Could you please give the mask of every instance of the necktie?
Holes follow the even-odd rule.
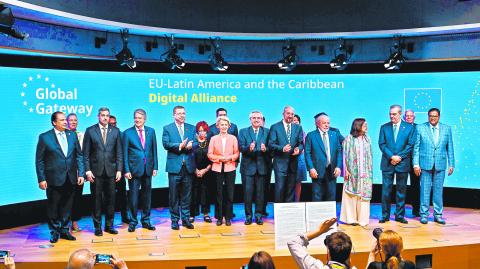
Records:
[[[438,129],[436,127],[432,127],[432,133],[434,140],[435,145],[439,144],[438,143]]]
[[[397,138],[398,132],[398,128],[397,124],[394,124],[393,127],[394,137],[394,141],[395,143]]]
[[[291,136],[291,124],[287,124],[287,136],[288,144],[290,144]]]
[[[68,144],[65,136],[65,132],[61,132],[59,133],[60,137],[60,143],[62,151],[63,152],[65,156],[67,156],[68,146]]]
[[[104,145],[106,144],[107,128],[103,127],[102,128],[102,140]]]
[[[327,132],[323,132],[322,138],[326,154],[327,158],[327,167],[330,163],[330,153],[329,146],[327,138]]]
[[[256,142],[258,138],[258,129],[254,129],[255,139]]]
[[[182,125],[179,125],[178,129],[179,127],[179,133],[183,142],[184,139],[184,133]]]
[[[144,149],[145,147],[145,141],[143,137],[143,129],[139,129],[138,132],[139,130],[139,135],[141,144]]]

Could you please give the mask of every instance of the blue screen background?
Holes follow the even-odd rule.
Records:
[[[187,122],[193,124],[203,119],[211,125],[215,119],[215,110],[219,107],[227,108],[230,119],[240,128],[249,127],[249,111],[260,110],[265,115],[267,127],[281,120],[283,107],[287,105],[293,106],[302,119],[302,125],[306,133],[315,129],[313,115],[323,111],[329,114],[332,126],[339,128],[344,136],[348,135],[353,118],[362,117],[367,119],[370,136],[373,142],[375,177],[374,183],[381,183],[381,173],[379,167],[381,155],[377,143],[380,126],[389,121],[388,113],[390,104],[398,104],[416,111],[416,123],[427,121],[426,112],[432,105],[441,108],[441,122],[452,126],[455,148],[456,168],[454,174],[445,180],[445,187],[480,188],[478,156],[479,96],[480,72],[391,74],[332,74],[328,75],[264,74],[172,74],[50,70],[0,67],[1,86],[0,97],[3,103],[0,115],[4,127],[0,131],[0,184],[0,205],[45,199],[45,192],[38,188],[35,171],[35,149],[39,134],[52,128],[50,121],[51,112],[43,110],[49,106],[67,106],[71,109],[76,109],[79,121],[79,130],[83,132],[87,127],[97,123],[97,109],[102,106],[109,107],[112,115],[117,117],[118,127],[122,130],[133,126],[133,110],[140,107],[147,111],[147,125],[156,129],[159,157],[159,174],[153,181],[153,187],[167,187],[168,182],[165,167],[166,154],[161,143],[162,127],[173,121],[172,110],[175,105],[184,105],[187,112]],[[236,96],[236,102],[204,103],[192,103],[190,98],[195,93],[207,93],[211,95]],[[184,103],[174,102],[163,104],[152,99],[151,95],[183,95],[187,93],[189,101]],[[290,81],[305,82],[311,81],[320,82],[320,87],[314,88],[304,85],[297,88]],[[162,80],[174,86],[182,81],[193,88],[157,87]],[[213,82],[229,82],[202,89],[200,82],[204,85]],[[45,99],[46,88],[55,94],[49,96],[58,99]],[[236,83],[240,88],[227,87]],[[73,97],[69,99],[59,99],[59,97]],[[88,185],[83,192],[88,193]],[[241,182],[238,174],[237,183]]]

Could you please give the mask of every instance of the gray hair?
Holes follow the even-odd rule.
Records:
[[[394,108],[398,108],[401,113],[402,109],[402,106],[397,104],[392,105],[390,106],[390,110]]]
[[[100,107],[98,110],[98,115],[102,114],[101,113],[101,112],[106,111],[108,111],[110,115],[110,111],[108,107]]]
[[[144,109],[138,108],[140,109],[136,109],[133,114],[134,114],[134,118],[135,117],[135,113],[136,115],[137,113],[143,115],[146,120],[146,111]]]
[[[250,112],[249,117],[250,119],[253,115],[253,114],[257,113],[260,114],[260,117],[263,118],[263,114],[259,111],[255,111],[257,110]]]

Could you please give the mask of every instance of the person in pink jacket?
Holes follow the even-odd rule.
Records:
[[[234,191],[236,172],[236,162],[239,157],[239,151],[237,138],[234,136],[227,133],[230,126],[230,120],[225,116],[219,116],[216,121],[216,125],[220,132],[219,134],[212,137],[210,141],[208,152],[208,157],[212,162],[212,171],[216,180],[217,202],[216,211],[217,220],[216,225],[219,226],[223,224],[223,216],[225,219],[225,225],[230,226],[233,213],[233,205]]]

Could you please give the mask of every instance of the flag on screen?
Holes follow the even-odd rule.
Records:
[[[435,107],[441,110],[442,100],[442,88],[410,88],[408,89],[404,89],[404,105],[405,109],[411,109],[417,112],[428,112],[429,109]]]

